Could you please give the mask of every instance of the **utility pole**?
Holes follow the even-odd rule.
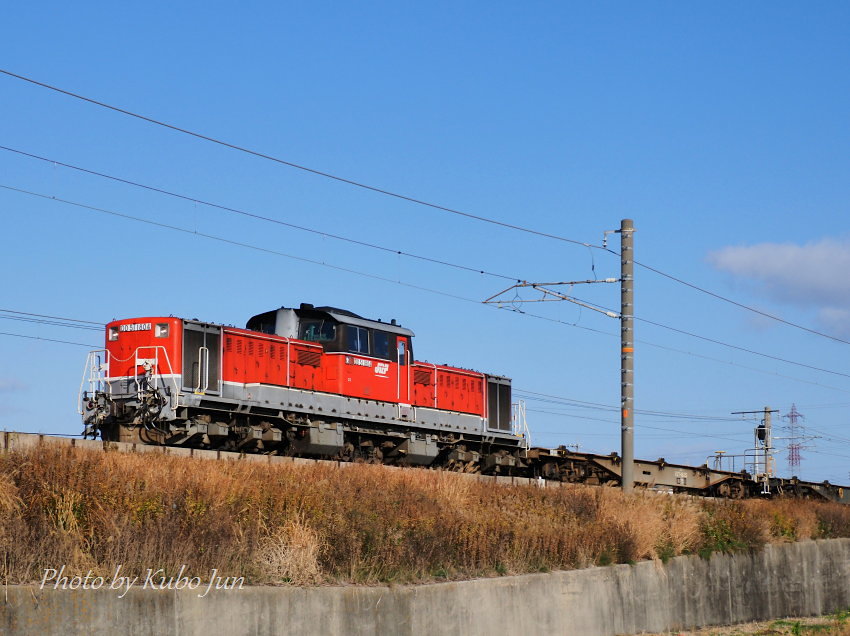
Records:
[[[774,475],[773,441],[771,415],[779,411],[766,406],[763,410],[755,411],[733,412],[732,414],[748,415],[753,414],[763,414],[763,418],[760,423],[754,430],[753,460],[751,465],[753,476],[756,482],[762,482],[762,494],[770,494],[770,480]]]
[[[763,453],[764,471],[765,477],[772,477],[774,473],[773,447],[771,415],[773,411],[767,406],[764,407],[763,429],[757,429],[756,436],[762,443]]]
[[[511,308],[518,312],[517,304],[533,302],[567,301],[620,320],[621,324],[621,482],[623,492],[631,492],[634,486],[634,283],[633,234],[635,230],[632,219],[623,219],[619,230],[606,231],[602,246],[606,248],[607,234],[619,232],[621,236],[621,275],[619,279],[611,278],[560,282],[538,283],[519,281],[515,284],[483,301],[486,304],[494,304],[502,308]],[[610,283],[621,282],[621,314],[584,302],[550,287],[567,285],[571,288],[577,284]],[[532,299],[519,298],[517,289],[530,288],[541,293],[541,297]],[[504,297],[510,290],[515,292],[513,299]]]
[[[634,484],[634,428],[633,424],[634,412],[634,283],[633,236],[634,228],[632,219],[622,219],[621,224],[621,310],[620,314],[621,328],[621,418],[622,490],[626,492],[632,492]]]

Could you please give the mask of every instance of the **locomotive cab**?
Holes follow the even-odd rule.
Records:
[[[317,307],[304,303],[297,309],[283,307],[253,317],[245,324],[248,330],[320,344],[326,353],[348,353],[388,360],[405,365],[413,363],[412,341],[413,332],[396,324],[395,319],[388,323],[377,320],[366,319],[350,311],[333,307]]]

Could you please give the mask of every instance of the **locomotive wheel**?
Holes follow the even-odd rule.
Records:
[[[349,462],[354,461],[355,448],[353,444],[349,442],[346,442],[343,447],[340,451],[338,455],[339,460],[342,461]]]

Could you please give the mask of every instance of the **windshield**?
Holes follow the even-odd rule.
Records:
[[[336,336],[336,326],[334,322],[322,320],[302,320],[299,327],[299,339],[315,342],[327,342],[335,340]]]

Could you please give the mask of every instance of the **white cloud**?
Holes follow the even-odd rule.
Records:
[[[772,300],[807,308],[816,311],[820,322],[835,332],[850,333],[850,240],[828,238],[802,245],[787,243],[766,243],[749,246],[731,246],[709,253],[708,260],[713,266],[751,284],[754,292]]]

